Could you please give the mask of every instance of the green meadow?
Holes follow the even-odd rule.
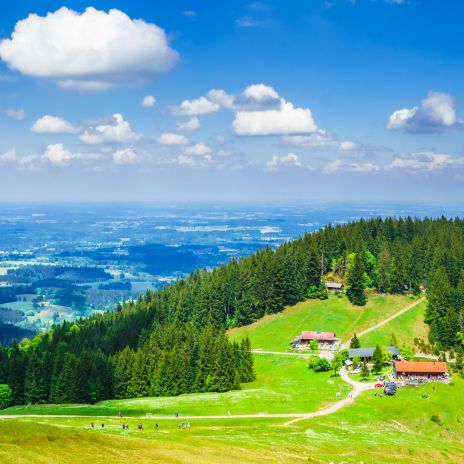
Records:
[[[0,460],[1,464],[57,463],[62,464],[139,462],[211,464],[216,463],[361,463],[464,463],[464,420],[461,416],[464,408],[464,381],[456,376],[453,385],[429,384],[419,388],[401,389],[395,397],[374,396],[374,390],[363,393],[351,404],[331,415],[304,419],[288,424],[292,418],[265,417],[261,414],[290,413],[308,415],[337,401],[335,394],[340,391],[343,399],[352,388],[331,372],[316,373],[307,369],[307,358],[288,355],[255,354],[256,381],[242,386],[242,390],[224,393],[191,394],[172,397],[104,401],[93,405],[56,405],[18,406],[2,411],[3,415],[19,415],[15,418],[0,418]],[[372,296],[366,308],[354,308],[343,298],[332,296],[327,301],[309,301],[287,309],[281,314],[270,316],[250,326],[231,331],[231,337],[238,339],[247,333],[254,347],[285,352],[293,335],[305,329],[332,330],[346,339],[353,333],[373,325],[411,303],[408,297]],[[394,329],[398,341],[407,343],[421,332],[424,302],[398,318],[361,338],[362,344],[379,343],[386,344]],[[183,416],[226,416],[228,410],[231,417],[191,419],[189,429],[178,428]],[[251,418],[238,418],[239,414],[257,414]],[[122,423],[129,424],[129,430],[122,430]],[[117,412],[123,412],[123,418],[116,418]],[[136,430],[141,421],[144,431]],[[180,419],[174,418],[175,411],[180,413]]]
[[[228,333],[232,339],[241,339],[245,334],[249,336],[253,348],[273,351],[288,351],[292,340],[304,330],[332,331],[344,341],[349,340],[355,333],[374,325],[412,303],[414,299],[408,296],[378,295],[370,295],[368,302],[364,307],[352,306],[345,296],[330,295],[328,300],[308,300],[287,308],[281,313],[266,316],[255,323],[248,326],[233,329]]]

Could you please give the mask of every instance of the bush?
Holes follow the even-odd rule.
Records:
[[[8,385],[4,384],[0,384],[0,409],[3,409],[7,407],[11,404],[12,400],[12,391],[10,387]]]
[[[443,426],[443,423],[438,415],[435,414],[431,416],[431,421],[441,426],[442,424]]]
[[[329,371],[331,367],[329,361],[325,358],[318,358],[318,359],[315,364],[314,370],[317,372],[325,372]]]

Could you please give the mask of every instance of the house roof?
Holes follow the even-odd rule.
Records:
[[[341,289],[343,288],[343,284],[342,283],[332,282],[326,282],[326,287],[328,288],[337,289]]]
[[[299,338],[302,339],[307,339],[321,341],[333,341],[335,337],[335,333],[331,332],[311,331],[303,331],[300,336]]]
[[[413,362],[399,361],[395,363],[396,372],[401,373],[422,373],[426,374],[431,373],[448,373],[448,367],[446,362]]]
[[[367,347],[365,348],[349,349],[349,355],[350,359],[351,359],[357,355],[358,355],[362,358],[371,358],[373,355],[375,348],[376,347]],[[400,354],[396,346],[388,346],[386,349],[387,351],[392,353],[393,356],[399,356]]]

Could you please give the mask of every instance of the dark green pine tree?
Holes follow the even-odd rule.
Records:
[[[306,268],[307,287],[312,287],[319,288],[321,283],[321,262],[320,257],[315,247],[313,245],[309,251],[308,256],[308,260]]]
[[[382,350],[379,345],[376,345],[376,347],[373,353],[372,362],[373,360],[373,369],[375,373],[381,372],[383,365],[383,357]]]
[[[130,375],[130,379],[128,383],[127,390],[127,398],[139,398],[148,396],[149,382],[148,373],[146,369],[146,358],[143,351],[140,347],[133,355],[133,361],[131,370]]]
[[[32,351],[29,355],[28,362],[25,374],[25,381],[24,394],[26,403],[37,404],[46,402],[47,398],[47,392],[45,375],[41,360],[36,352]]]
[[[242,339],[239,349],[239,357],[240,361],[239,365],[240,377],[241,382],[251,382],[255,380],[256,376],[254,370],[254,364],[253,355],[251,351],[251,344],[249,339],[250,338],[246,337]]]
[[[356,334],[357,333],[355,333],[352,338],[350,342],[350,348],[355,349],[360,348],[360,342]]]
[[[120,399],[129,398],[128,389],[132,374],[133,354],[129,347],[125,347],[119,354],[115,356],[114,361],[114,394],[115,398]]]
[[[78,370],[78,358],[72,353],[68,353],[64,356],[63,367],[58,379],[58,385],[57,389],[60,395],[57,399],[57,402],[62,403],[70,403],[78,401],[77,389],[79,373]]]
[[[366,304],[367,299],[364,290],[364,266],[363,259],[361,253],[355,253],[354,263],[351,269],[350,269],[347,281],[347,289],[346,293],[350,302],[355,305],[362,306]]]

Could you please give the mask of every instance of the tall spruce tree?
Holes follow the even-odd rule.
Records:
[[[351,303],[355,305],[362,306],[366,304],[367,298],[364,291],[364,267],[363,258],[361,253],[356,253],[354,258],[354,262],[352,267],[349,272],[347,283],[347,289],[346,293]]]

